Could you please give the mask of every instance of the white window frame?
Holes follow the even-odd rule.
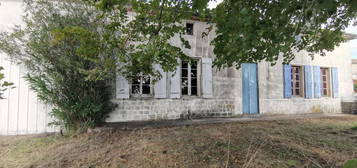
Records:
[[[331,68],[327,67],[320,67],[321,77],[321,96],[324,97],[331,97],[332,95],[332,85],[331,81],[332,83],[331,76],[332,76],[331,73]],[[323,78],[323,74],[322,72],[324,68],[327,71],[326,76],[326,80],[327,88],[326,86],[327,91],[327,95],[324,95],[324,91],[323,82],[324,84]]]
[[[304,84],[304,66],[298,65],[292,65],[291,68],[291,93],[292,97],[304,97],[304,93],[305,89]],[[299,69],[299,74],[298,72],[299,78],[298,83],[299,81],[299,88],[298,86],[299,92],[299,94],[296,94],[296,88],[297,90],[296,83],[297,81],[295,75],[296,73],[294,71],[294,67],[298,67]]]
[[[188,90],[188,94],[183,94],[182,89],[183,89],[182,84],[183,73],[182,70],[182,65],[183,61],[181,61],[180,72],[181,70],[180,83],[181,95],[184,97],[197,97],[201,96],[201,63],[201,59],[199,58],[191,58],[197,62],[196,68],[197,74],[197,93],[196,95],[192,95],[191,84],[191,80],[192,78],[190,74],[191,70],[191,65],[188,61],[187,74],[188,85],[187,86]]]
[[[134,98],[144,98],[153,97],[153,89],[152,78],[153,77],[149,76],[150,80],[150,86],[149,84],[150,89],[150,93],[148,94],[143,94],[143,78],[146,76],[139,74],[141,75],[134,76],[136,77],[140,76],[140,81],[141,81],[139,85],[140,91],[140,93],[138,94],[133,93],[133,80],[134,78],[131,79],[130,86],[130,96]]]

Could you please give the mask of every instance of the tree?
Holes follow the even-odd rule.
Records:
[[[185,26],[181,21],[185,19],[191,19],[194,13],[203,12],[207,7],[208,0],[195,0],[197,1],[185,0],[174,1],[168,0],[153,0],[147,1],[137,0],[124,0],[120,1],[110,0],[93,1],[89,0],[84,0],[87,2],[108,14],[110,14],[114,11],[120,11],[124,14],[136,16],[132,18],[128,18],[127,24],[123,24],[120,19],[119,22],[112,22],[110,27],[112,31],[122,32],[123,39],[126,47],[120,50],[124,51],[125,50],[127,54],[118,55],[120,61],[122,65],[123,74],[129,78],[140,73],[146,75],[154,76],[156,79],[160,78],[160,74],[153,68],[153,64],[160,64],[164,71],[167,72],[174,71],[177,64],[178,64],[177,59],[190,61],[190,58],[182,52],[182,48],[189,48],[191,47],[188,42],[182,37],[186,32]],[[175,46],[169,41],[174,38],[181,40],[181,44]],[[121,24],[123,27],[116,26]],[[104,18],[109,16],[103,15]]]
[[[223,67],[235,65],[239,67],[241,62],[259,62],[264,60],[275,64],[279,57],[283,58],[285,63],[287,63],[294,59],[294,53],[304,50],[308,51],[311,56],[315,54],[324,55],[326,51],[331,51],[343,41],[343,31],[357,16],[357,1],[351,0],[324,0],[322,1],[314,0],[253,0],[249,1],[241,0],[226,0],[217,7],[214,18],[217,29],[217,36],[212,43],[215,47],[214,53],[217,57],[214,64],[219,67]]]
[[[248,0],[225,0],[212,11],[207,9],[207,4],[210,0],[183,0],[171,2],[167,5],[168,0],[152,0],[148,1],[136,0],[127,0],[126,3],[138,4],[139,8],[134,8],[135,12],[140,16],[141,20],[136,20],[141,23],[142,29],[149,28],[144,24],[149,22],[158,27],[162,21],[169,25],[175,23],[180,19],[190,19],[191,16],[200,16],[199,18],[212,23],[212,27],[208,30],[215,30],[217,35],[212,43],[216,57],[214,61],[214,65],[219,68],[234,66],[240,68],[241,63],[267,61],[275,64],[280,57],[287,63],[294,59],[294,53],[304,50],[308,51],[312,57],[316,54],[324,55],[326,51],[331,51],[342,42],[344,42],[343,31],[352,21],[356,23],[357,11],[357,1],[353,0]],[[97,7],[103,10],[113,9],[121,1],[109,0],[96,0]],[[160,9],[165,9],[165,16],[173,14],[178,19],[160,18]],[[145,9],[140,7],[145,5]],[[146,18],[156,18],[152,20]]]

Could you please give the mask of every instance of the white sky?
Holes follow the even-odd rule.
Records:
[[[217,5],[218,4],[222,2],[224,0],[213,0],[215,1],[210,1],[209,4],[209,8],[211,8],[211,9],[216,7]]]

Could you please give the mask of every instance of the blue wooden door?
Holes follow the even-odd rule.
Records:
[[[258,92],[258,88],[257,69],[257,64],[251,63],[243,63],[245,64],[242,64],[243,80],[242,78],[243,84],[243,114],[259,114]]]

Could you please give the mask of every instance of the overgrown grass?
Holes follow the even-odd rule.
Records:
[[[123,167],[241,167],[335,167],[342,167],[346,162],[357,158],[357,116],[337,118],[273,121],[261,121],[193,126],[162,128],[139,129],[132,131],[105,131],[98,133],[86,134],[75,137],[69,137],[65,138],[56,136],[34,137],[0,137],[0,167]],[[354,160],[348,163],[353,166]]]

